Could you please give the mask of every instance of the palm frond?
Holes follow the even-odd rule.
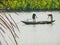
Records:
[[[0,32],[0,33],[3,38],[3,39],[6,43],[8,45],[8,44],[3,34]]]
[[[4,14],[3,16],[2,15],[0,15],[0,25],[3,26],[3,28],[1,26],[0,29],[2,32],[5,33],[5,30],[3,29],[4,27],[5,29],[7,28],[10,32],[11,33],[16,44],[16,45],[18,45],[16,38],[15,38],[17,36],[18,37],[18,35],[16,33],[14,28],[17,28],[18,31],[19,31],[19,29],[17,25],[11,16],[10,14],[8,18],[7,15]],[[12,19],[13,23],[10,21],[9,17]],[[12,39],[8,35],[9,39],[12,41]],[[4,37],[3,34],[0,31],[1,35]],[[5,42],[7,43],[5,39]],[[3,17],[3,16],[5,16]],[[6,20],[6,19],[8,19]],[[7,20],[9,20],[7,21]],[[5,24],[3,25],[3,24]],[[5,18],[4,18],[5,17]],[[5,26],[4,25],[5,25]],[[8,45],[8,44],[7,45]]]
[[[13,18],[12,18],[10,14],[9,15],[10,17],[13,21],[15,25],[15,26],[18,30],[20,33],[20,31],[16,23]]]
[[[1,41],[0,40],[0,45],[2,45]]]

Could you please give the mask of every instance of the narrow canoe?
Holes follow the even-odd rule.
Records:
[[[36,22],[30,21],[32,22],[24,21],[20,21],[26,24],[53,24],[51,23],[55,22],[55,20],[51,21],[40,21]]]

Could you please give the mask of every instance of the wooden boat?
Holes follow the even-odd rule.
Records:
[[[53,21],[53,17],[52,14],[48,14],[48,18],[49,17],[52,19],[50,21],[41,21],[35,22],[31,21],[33,22],[29,21],[22,21],[23,23],[28,24],[52,24],[52,23],[56,21],[54,19]]]
[[[53,24],[51,23],[55,22],[55,20],[51,21],[40,21],[36,22],[30,21],[32,22],[24,21],[20,21],[26,24]]]

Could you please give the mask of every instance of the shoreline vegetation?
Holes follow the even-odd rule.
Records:
[[[8,12],[16,12],[14,11],[20,12],[24,11],[25,12],[38,11],[60,11],[60,0],[17,0],[11,1],[13,0],[6,0],[8,1],[4,0],[1,0],[0,3],[0,12],[2,10]]]
[[[56,9],[52,10],[28,10],[30,11],[23,10],[19,11],[13,10],[8,11],[10,10],[0,10],[0,12],[48,12],[46,11],[50,12],[55,11],[59,11],[60,13],[60,9],[58,10],[54,10]]]

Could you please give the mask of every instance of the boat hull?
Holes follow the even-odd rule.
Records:
[[[42,21],[34,22],[22,21],[23,23],[28,24],[53,24],[51,23],[55,22],[55,20],[53,21]]]

